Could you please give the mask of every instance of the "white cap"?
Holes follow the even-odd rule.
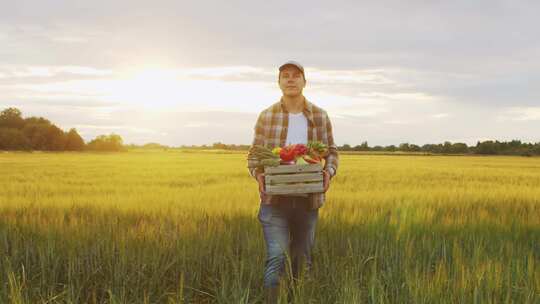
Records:
[[[279,67],[279,71],[281,72],[286,66],[294,66],[300,70],[305,80],[304,68],[301,64],[295,61],[291,60],[286,62]]]

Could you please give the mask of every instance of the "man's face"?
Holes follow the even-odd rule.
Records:
[[[302,94],[303,89],[306,83],[301,71],[297,67],[293,66],[287,66],[280,72],[279,83],[280,88],[282,91],[284,96],[294,97]]]

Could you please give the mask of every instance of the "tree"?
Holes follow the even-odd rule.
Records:
[[[213,149],[220,149],[224,150],[228,148],[227,145],[220,142],[215,142],[217,143],[213,143],[212,148]]]
[[[452,153],[462,153],[460,154],[466,153],[468,152],[468,148],[467,144],[463,143],[456,143],[452,144],[452,149],[451,147]]]
[[[531,149],[531,153],[538,155],[540,155],[540,142],[536,143],[535,143]]]
[[[31,150],[31,145],[27,139],[24,135],[22,131],[14,128],[0,128],[0,150]]]
[[[61,129],[54,125],[50,125],[47,129],[46,137],[47,139],[46,150],[55,151],[61,151],[65,149],[67,139],[66,135]]]
[[[73,129],[70,129],[66,136],[66,139],[65,150],[72,151],[81,151],[84,149],[85,145],[84,141],[80,135],[78,133],[75,128],[71,128]]]
[[[498,152],[497,143],[492,141],[485,141],[483,142],[478,142],[475,151],[475,153],[480,154],[497,154]]]
[[[142,146],[141,147],[141,148],[148,149],[162,149],[167,150],[169,148],[168,146],[153,142],[149,143],[147,143]]]
[[[85,147],[84,141],[75,129],[70,129],[69,132],[65,132],[45,118],[39,117],[31,117],[23,119],[21,111],[15,108],[8,108],[0,112],[0,150],[37,150],[60,151],[68,150],[75,151],[82,151]],[[89,149],[107,151],[121,151],[125,150],[122,138],[118,135],[112,134],[99,136],[89,145]]]
[[[49,127],[52,125],[50,121],[45,119],[41,117],[31,117],[25,119],[25,125],[23,128],[23,132],[30,143],[32,150],[48,150],[48,137]]]
[[[352,150],[350,145],[349,144],[345,144],[339,149],[343,151],[348,151]]]
[[[49,131],[50,122],[44,123],[33,121],[29,123],[26,123],[22,131],[28,140],[33,150],[47,150],[47,141],[48,141],[47,137],[48,129]]]
[[[361,151],[369,151],[369,146],[367,141],[365,141],[361,143],[360,148]]]
[[[48,120],[42,117],[36,117],[32,116],[24,119],[25,123],[25,125],[30,124],[40,124],[51,125],[52,123]]]
[[[389,145],[391,146],[384,147],[384,151],[395,152],[397,149],[395,145]]]
[[[448,141],[447,142],[446,140],[442,146],[442,153],[452,153],[452,143]]]
[[[401,143],[398,148],[399,152],[400,151],[406,152],[411,150],[410,149],[409,143]]]
[[[23,118],[22,119],[22,115],[21,111],[15,108],[8,108],[0,112],[0,128],[7,128],[22,129],[24,126],[25,122]]]
[[[415,144],[410,144],[409,147],[409,151],[414,152],[419,152],[421,151],[421,147]]]
[[[113,133],[109,135],[102,135],[98,136],[87,144],[87,149],[95,151],[124,151],[125,149],[123,145],[123,139],[118,135]]]

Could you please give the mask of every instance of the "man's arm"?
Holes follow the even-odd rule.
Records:
[[[263,113],[259,114],[254,130],[254,136],[251,147],[250,148],[256,145],[263,145],[264,143],[264,126],[263,117],[264,117]],[[250,174],[253,178],[257,179],[257,174],[259,173],[263,173],[262,169],[258,168],[257,169],[258,161],[254,160],[248,158],[247,161],[248,169]]]
[[[339,161],[338,152],[337,147],[334,141],[333,134],[333,128],[327,113],[325,111],[325,117],[326,131],[328,147],[328,154],[325,158],[326,162],[324,169],[328,172],[331,178],[336,175]]]

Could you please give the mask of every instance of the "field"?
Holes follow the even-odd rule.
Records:
[[[179,151],[132,152],[103,154],[81,153],[0,153],[0,303],[260,303],[262,298],[262,275],[265,251],[261,228],[257,220],[258,198],[256,182],[248,175],[243,153],[183,153]],[[296,303],[540,303],[540,158],[510,157],[342,155],[338,175],[332,182],[325,205],[320,209],[312,279],[302,281],[294,293]]]

